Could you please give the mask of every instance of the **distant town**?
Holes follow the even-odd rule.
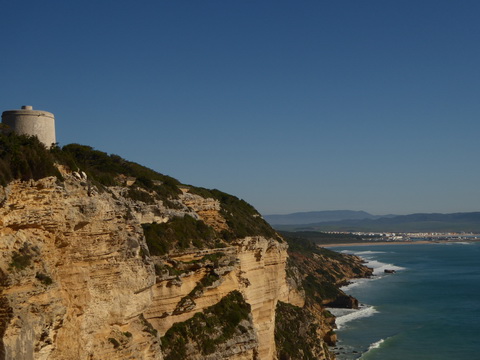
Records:
[[[480,234],[476,233],[462,232],[425,232],[421,233],[417,232],[409,232],[405,233],[395,232],[336,232],[333,231],[325,233],[332,234],[341,234],[346,235],[348,234],[357,236],[361,238],[365,241],[398,242],[432,241],[439,241],[443,242],[448,241],[456,242],[461,241],[480,241]]]

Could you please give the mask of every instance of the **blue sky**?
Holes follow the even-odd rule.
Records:
[[[263,214],[342,209],[363,210],[376,214],[394,213],[480,211],[478,147],[480,108],[480,1],[357,1],[207,1],[74,1],[1,1],[0,38],[3,50],[0,59],[0,106],[2,111],[28,105],[55,113],[59,145],[76,142],[135,161],[189,184],[224,190],[250,202]]]

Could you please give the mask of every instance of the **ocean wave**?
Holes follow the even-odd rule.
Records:
[[[365,250],[361,250],[363,251],[357,250],[353,250],[345,249],[338,252],[345,254],[353,254],[359,256],[369,255],[384,254],[391,253],[388,251],[383,251]]]
[[[401,271],[407,268],[399,266],[393,264],[385,263],[375,260],[369,260],[365,259],[366,261],[365,266],[372,268],[374,277],[370,278],[352,279],[350,280],[348,285],[341,287],[341,290],[345,292],[353,288],[367,283],[371,281],[381,279],[385,274],[385,270],[390,270]]]
[[[364,318],[372,316],[379,312],[372,306],[364,305],[357,309],[328,309],[332,314],[336,316],[336,321],[335,321],[338,330],[347,323],[357,319]]]
[[[390,339],[394,338],[393,337],[389,337],[386,339],[381,339],[371,344],[370,345],[368,349],[358,358],[356,359],[359,360],[366,359],[366,356],[372,351],[376,349],[379,349],[384,343]]]
[[[366,351],[369,351],[373,349],[380,348],[378,347],[382,346],[380,345],[386,341],[383,339],[378,340],[380,341],[375,342],[370,345],[368,350]]]
[[[407,268],[392,264],[384,263],[377,260],[372,260],[366,259],[366,266],[373,268],[373,273],[374,275],[378,275],[383,274],[385,270],[393,270],[397,271],[404,270]]]
[[[354,253],[354,254],[361,257],[366,261],[366,265],[369,267],[373,268],[374,270],[378,270],[377,269],[382,271],[386,269],[399,270],[404,270],[405,268],[391,264],[389,264],[376,260],[375,256],[370,256],[372,255],[381,254],[385,254],[386,252],[364,251],[358,251]]]
[[[345,250],[340,251],[340,253],[347,254],[352,254],[356,252],[352,250],[345,249]]]
[[[352,289],[366,284],[372,281],[379,280],[385,276],[385,270],[392,270],[399,271],[404,270],[407,268],[391,264],[385,263],[375,260],[369,260],[365,259],[366,261],[365,265],[373,269],[373,273],[374,277],[369,278],[365,278],[351,279],[348,284],[339,288],[343,291],[347,293]]]
[[[387,253],[388,252],[380,251],[373,251],[369,250],[367,251],[356,251],[355,254],[356,255],[360,256],[365,255],[383,254]]]
[[[475,243],[471,242],[466,242],[466,241],[464,242],[459,242],[443,243],[439,243],[442,245],[472,245]]]
[[[376,277],[372,278],[367,278],[353,279],[349,280],[349,282],[347,285],[340,287],[340,291],[341,290],[345,292],[348,293],[348,291],[352,289],[363,285],[373,280],[376,280],[380,278],[381,277]]]
[[[405,270],[406,268],[392,264],[384,263],[374,259],[373,255],[380,254],[384,254],[388,252],[376,251],[369,251],[371,250],[363,251],[357,251],[343,250],[342,253],[352,253],[355,255],[362,257],[365,261],[365,265],[369,267],[374,269],[374,275],[379,275],[384,273],[384,270],[394,270],[396,271]],[[356,286],[358,285],[353,285]]]

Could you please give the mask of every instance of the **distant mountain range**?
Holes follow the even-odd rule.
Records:
[[[379,217],[370,214],[364,211],[340,210],[336,210],[332,211],[322,211],[300,212],[283,215],[263,215],[264,219],[272,225],[288,225],[309,224],[344,220],[367,219],[374,219]]]
[[[431,213],[421,213],[406,215],[387,215],[383,216],[373,215],[363,211],[338,210],[340,211],[326,211],[304,212],[282,215],[264,215],[265,220],[278,230],[295,231],[336,231],[389,232],[459,232],[463,231],[468,232],[480,232],[480,212],[453,213],[449,214]]]

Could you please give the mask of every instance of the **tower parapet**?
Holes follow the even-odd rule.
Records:
[[[13,131],[18,134],[37,136],[39,140],[49,148],[51,145],[56,143],[54,115],[52,113],[40,110],[33,110],[32,106],[24,105],[20,110],[10,110],[2,112],[2,123],[8,126]]]

